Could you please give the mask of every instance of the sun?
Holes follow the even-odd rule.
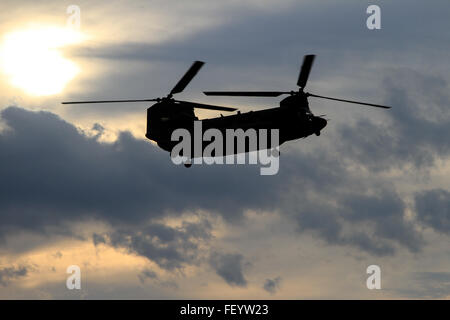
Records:
[[[71,80],[79,73],[80,69],[76,64],[63,56],[60,50],[65,46],[77,43],[82,40],[82,35],[78,32],[69,28],[47,27],[40,27],[12,32],[5,35],[3,41],[0,45],[0,66],[2,71],[8,78],[12,85],[23,90],[30,95],[42,96],[56,94],[61,92],[69,81]]]

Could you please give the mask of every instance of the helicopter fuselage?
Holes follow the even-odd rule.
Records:
[[[202,128],[203,132],[209,129],[218,129],[226,138],[226,132],[228,128],[234,130],[241,129],[245,131],[252,129],[256,130],[263,129],[271,130],[275,129],[279,130],[279,144],[276,145],[272,142],[262,149],[258,140],[257,150],[276,147],[287,141],[303,138],[313,134],[319,135],[321,130],[326,126],[327,121],[321,117],[313,115],[309,109],[308,103],[305,96],[290,96],[281,101],[279,107],[272,108],[258,111],[253,111],[208,119],[198,120],[194,112],[193,108],[181,108],[169,101],[159,102],[147,109],[147,128],[146,137],[154,141],[163,149],[170,152],[179,141],[172,141],[172,133],[177,129],[187,129],[193,136],[194,132],[194,121],[201,121]],[[256,151],[252,149],[246,144],[245,152]],[[231,154],[238,153],[236,149]],[[203,148],[209,143],[205,142]]]

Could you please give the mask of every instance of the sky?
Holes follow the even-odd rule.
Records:
[[[301,1],[106,1],[2,1],[0,15],[0,299],[443,299],[450,298],[450,172],[449,7],[447,1]],[[168,154],[144,137],[146,104],[60,105],[64,100],[143,99],[165,96],[196,59],[207,63],[178,99],[240,108],[241,112],[279,106],[279,98],[205,97],[203,90],[294,90],[304,54],[317,54],[307,87],[312,93],[389,105],[393,108],[385,110],[310,98],[311,112],[331,119],[321,135],[282,144],[279,174],[261,177],[258,165],[195,165],[188,169],[172,164]],[[381,30],[368,30],[366,7],[374,4],[381,8]],[[81,271],[81,290],[67,290],[67,266],[78,265]],[[369,290],[366,285],[369,265],[381,267],[381,290]],[[66,10],[73,4],[80,9],[79,28],[67,25],[73,13]],[[218,112],[198,110],[199,119],[218,116]]]

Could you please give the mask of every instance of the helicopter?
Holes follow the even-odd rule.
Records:
[[[263,145],[259,141],[252,150],[247,140],[244,152],[248,152],[277,147],[285,142],[307,137],[314,134],[319,136],[327,124],[327,120],[322,116],[317,116],[312,113],[309,107],[308,98],[312,97],[344,102],[380,108],[390,109],[389,106],[323,96],[304,91],[316,55],[305,55],[300,70],[297,82],[298,91],[205,91],[204,95],[211,96],[277,97],[283,95],[289,95],[279,102],[279,107],[243,113],[239,111],[235,114],[231,115],[199,120],[193,109],[205,109],[229,112],[236,111],[236,108],[227,107],[188,101],[175,100],[172,96],[183,91],[205,63],[201,61],[195,61],[183,76],[167,95],[161,98],[122,100],[102,100],[61,102],[64,104],[157,102],[147,109],[147,123],[145,137],[156,142],[159,147],[166,151],[171,152],[173,148],[178,142],[172,140],[172,133],[178,129],[186,129],[189,133],[194,133],[194,123],[201,123],[202,132],[212,128],[224,133],[228,130],[266,129],[271,130],[276,129],[279,133],[277,145],[272,141]],[[239,150],[235,148],[230,151],[224,149],[222,155],[238,154]],[[202,148],[207,147],[207,141],[202,141]],[[190,167],[190,163],[185,163],[186,167]]]

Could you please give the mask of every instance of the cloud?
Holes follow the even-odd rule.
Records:
[[[93,244],[107,243],[146,257],[169,269],[176,268],[190,260],[189,255],[180,254],[180,243],[187,240],[186,245],[194,245],[195,241],[207,239],[212,227],[205,222],[200,225],[185,225],[179,230],[153,222],[164,217],[202,210],[221,215],[228,223],[238,223],[247,209],[275,211],[292,219],[298,226],[298,232],[312,232],[329,244],[351,246],[375,255],[393,254],[397,247],[405,247],[415,253],[425,244],[412,224],[404,219],[405,204],[393,186],[372,177],[361,181],[358,171],[354,171],[345,164],[354,156],[344,150],[342,157],[336,158],[333,147],[319,148],[311,153],[287,153],[282,155],[280,173],[271,177],[260,176],[258,166],[194,166],[189,169],[173,165],[167,154],[146,141],[136,139],[126,132],[122,132],[114,143],[101,143],[94,137],[86,135],[71,124],[48,112],[32,112],[12,106],[2,112],[2,118],[9,128],[0,134],[0,179],[4,182],[0,186],[0,237],[21,229],[50,235],[54,233],[73,235],[69,224],[92,219],[105,222],[114,229],[108,234],[93,234]],[[169,244],[167,248],[158,247],[152,239]],[[355,131],[352,137],[359,135]]]
[[[145,280],[148,279],[157,279],[157,274],[153,271],[148,269],[144,269],[138,276],[138,277],[141,283],[144,284]]]
[[[95,233],[92,235],[92,239],[95,246],[97,246],[101,244],[106,244],[107,242],[106,236]]]
[[[376,183],[372,180],[360,182],[355,179],[350,179],[348,183],[343,181],[340,185],[346,185],[346,188],[339,188],[308,190],[309,192],[315,191],[318,196],[314,197],[304,193],[297,196],[295,201],[291,201],[286,209],[297,224],[298,232],[308,232],[318,236],[330,245],[335,245],[356,247],[362,251],[378,256],[393,255],[399,247],[407,248],[410,252],[419,252],[425,244],[421,234],[416,230],[414,223],[405,219],[405,206],[404,201],[392,187]],[[349,172],[343,171],[342,176],[349,175]]]
[[[450,192],[442,189],[432,189],[434,190],[424,191],[415,195],[415,203],[418,220],[422,222],[425,225],[432,228],[437,231],[446,234],[450,234]]]
[[[247,285],[247,281],[244,276],[243,271],[245,263],[244,258],[241,254],[236,253],[234,254],[230,253],[226,253],[212,252],[210,259],[210,264],[219,276],[221,277],[231,286],[245,287]]]
[[[273,279],[266,279],[263,286],[264,290],[265,290],[271,294],[275,294],[279,289],[281,281],[281,277],[277,277]]]
[[[201,166],[188,169],[172,165],[167,154],[148,142],[136,139],[126,132],[121,132],[114,143],[103,143],[98,140],[99,135],[88,136],[71,124],[48,112],[31,112],[15,107],[4,109],[0,116],[9,129],[0,132],[0,180],[0,237],[22,230],[48,234],[54,233],[71,234],[70,223],[92,219],[105,222],[115,229],[108,235],[95,234],[93,240],[96,245],[107,240],[110,244],[153,259],[166,268],[177,268],[187,259],[174,248],[162,250],[155,248],[153,243],[144,238],[148,232],[157,233],[163,243],[171,243],[171,237],[184,238],[183,233],[150,223],[153,229],[140,228],[149,221],[189,211],[204,210],[220,215],[229,223],[237,223],[248,209],[275,211],[290,218],[297,224],[299,232],[310,232],[331,245],[349,246],[377,256],[394,254],[399,247],[417,253],[426,244],[414,223],[423,223],[441,231],[447,224],[436,221],[447,211],[440,209],[441,215],[426,218],[423,205],[431,195],[417,197],[418,221],[405,220],[406,206],[395,185],[378,177],[378,173],[396,169],[403,170],[411,166],[428,169],[433,166],[435,159],[448,156],[450,147],[442,137],[449,136],[450,121],[446,107],[450,102],[447,82],[441,77],[422,74],[410,69],[392,70],[384,82],[385,103],[394,106],[382,124],[365,117],[354,124],[345,123],[337,127],[337,135],[328,137],[331,143],[314,149],[314,152],[282,153],[280,174],[272,177],[259,177],[257,166]],[[300,143],[310,147],[316,143],[315,137]]]
[[[84,31],[92,32],[103,46],[67,50],[67,54],[78,54],[95,61],[96,67],[86,61],[83,75],[72,83],[71,99],[138,95],[160,96],[171,87],[191,61],[201,59],[209,63],[183,95],[201,95],[202,89],[288,90],[294,87],[302,54],[318,53],[308,88],[319,93],[389,104],[395,107],[387,112],[357,111],[350,107],[327,113],[332,120],[321,136],[290,143],[291,151],[281,153],[280,173],[273,177],[259,177],[259,168],[250,166],[196,167],[189,169],[172,165],[167,154],[148,142],[136,139],[129,132],[122,132],[114,143],[101,143],[98,139],[112,127],[95,124],[91,135],[84,134],[75,124],[92,120],[93,112],[115,125],[132,126],[119,115],[143,109],[139,106],[131,107],[94,105],[59,111],[71,117],[70,123],[49,112],[31,112],[18,108],[9,108],[1,112],[2,121],[10,128],[0,134],[0,244],[17,253],[46,242],[57,242],[66,237],[83,237],[71,225],[87,221],[98,221],[107,227],[88,236],[96,246],[107,245],[150,260],[166,271],[197,263],[216,249],[209,245],[215,227],[209,220],[175,226],[163,223],[162,218],[180,217],[185,212],[207,211],[213,217],[218,215],[231,225],[243,222],[246,211],[271,211],[288,219],[298,233],[316,236],[324,245],[347,247],[358,253],[380,256],[393,255],[402,250],[418,254],[426,246],[422,226],[449,235],[449,190],[435,188],[432,181],[426,190],[410,181],[422,180],[438,159],[448,160],[450,127],[447,53],[450,45],[448,29],[448,3],[441,1],[432,5],[419,1],[382,1],[382,30],[368,31],[365,25],[367,3],[345,4],[338,1],[317,2],[313,0],[275,5],[267,1],[261,7],[239,2],[220,4],[204,1],[186,4],[148,3],[144,5],[123,5],[116,1],[102,6],[81,3]],[[16,5],[16,1],[7,1],[2,17],[15,20],[3,25],[3,32],[45,11],[45,21],[59,21],[66,12],[58,5]],[[235,286],[246,285],[244,255],[216,253],[208,261],[222,278]],[[447,275],[431,274],[416,275],[418,283],[429,281],[445,296]],[[20,96],[34,106],[54,108],[54,97],[46,104]],[[332,102],[323,105],[315,99],[311,109],[318,113]],[[254,100],[249,105],[277,104],[275,100]],[[18,100],[5,88],[5,101]],[[18,266],[11,269],[12,275],[23,272]],[[150,14],[158,19],[135,19]],[[230,106],[240,101],[223,98]],[[270,288],[277,278],[266,280]],[[183,16],[183,23],[173,23]],[[226,264],[232,265],[228,275]]]
[[[449,86],[446,80],[439,76],[423,74],[411,69],[402,68],[391,70],[383,82],[384,91],[386,96],[385,103],[393,107],[389,112],[389,119],[383,124],[376,124],[368,119],[362,119],[354,126],[344,126],[340,128],[341,141],[340,146],[345,153],[354,161],[367,167],[371,170],[380,171],[392,168],[403,168],[413,164],[416,168],[428,168],[432,166],[436,158],[449,156],[450,146],[445,138],[450,135],[450,113],[448,109],[450,102]]]
[[[412,279],[407,287],[402,289],[396,290],[402,295],[411,298],[426,298],[430,299],[445,298],[450,295],[450,272],[416,272],[412,274]]]
[[[153,281],[152,282],[152,283],[164,288],[173,289],[178,289],[178,285],[176,282],[172,281],[166,281],[162,280],[158,277],[157,273],[149,269],[144,269],[139,275],[138,273],[138,278],[141,284],[144,285],[147,280]]]
[[[126,132],[121,133],[117,141],[111,144],[105,144],[83,134],[74,126],[47,112],[31,112],[13,107],[3,110],[1,115],[9,129],[0,134],[1,161],[0,174],[0,200],[1,218],[0,235],[18,228],[40,231],[49,226],[61,226],[66,222],[88,219],[102,219],[109,222],[132,225],[153,218],[159,218],[166,214],[202,209],[223,213],[225,218],[231,220],[240,217],[245,209],[260,206],[271,207],[278,195],[269,192],[269,182],[258,175],[258,168],[233,166],[211,167],[205,166],[188,169],[172,164],[167,154],[148,142],[136,139]],[[254,184],[253,179],[261,180],[261,184]],[[242,189],[250,190],[243,194]]]
[[[116,248],[124,249],[130,253],[145,257],[151,261],[155,262],[162,268],[169,270],[181,269],[185,264],[192,264],[198,260],[199,252],[198,248],[200,243],[211,239],[211,226],[207,220],[196,223],[192,223],[184,222],[181,227],[171,227],[157,223],[150,224],[144,227],[135,227],[132,229],[117,229],[104,235],[93,234],[93,238],[94,244],[104,243]]]
[[[83,48],[78,53],[92,57],[148,61],[186,61],[186,57],[199,58],[238,68],[249,66],[253,68],[266,64],[270,60],[280,63],[286,62],[286,57],[298,57],[310,50],[319,51],[327,54],[331,60],[323,63],[332,65],[335,59],[341,59],[344,54],[349,53],[355,58],[363,55],[372,56],[389,52],[403,52],[405,45],[414,46],[415,50],[433,49],[423,43],[415,41],[418,34],[425,36],[443,30],[447,26],[444,1],[431,8],[419,1],[386,2],[382,5],[383,11],[391,13],[383,17],[382,30],[374,32],[367,29],[365,23],[367,5],[344,4],[333,1],[319,4],[313,1],[293,2],[267,10],[258,10],[253,6],[230,6],[228,18],[223,20],[223,5],[221,11],[209,12],[217,19],[205,28],[199,29],[194,33],[185,33],[183,37],[157,44],[140,41],[129,41],[97,48]],[[418,27],[404,28],[401,22],[419,13],[433,17],[436,24],[422,24]],[[405,12],[404,5],[417,8],[417,10]],[[402,39],[401,44],[397,39]]]
[[[8,286],[11,281],[14,280],[25,277],[28,273],[29,271],[29,267],[23,266],[14,267],[16,266],[10,266],[12,267],[8,267],[2,268],[0,270],[0,284],[5,287]]]

